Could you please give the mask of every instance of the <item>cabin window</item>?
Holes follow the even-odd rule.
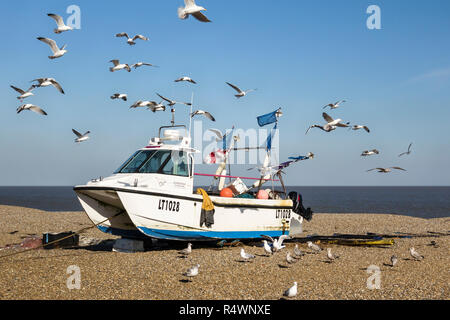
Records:
[[[128,160],[122,166],[116,173],[157,173],[170,175],[189,176],[188,167],[188,159],[186,153],[181,151],[161,150],[143,150],[136,153]]]

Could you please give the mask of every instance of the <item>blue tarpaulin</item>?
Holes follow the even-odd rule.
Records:
[[[277,122],[277,114],[279,114],[280,110],[281,109],[279,109],[275,111],[258,117],[257,118],[258,123],[261,127],[269,124]]]

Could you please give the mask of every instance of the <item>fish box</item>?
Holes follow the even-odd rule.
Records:
[[[75,232],[64,232],[62,233],[44,233],[43,236],[42,242],[44,246],[45,249],[64,248],[78,246],[79,242],[79,235],[74,233]]]

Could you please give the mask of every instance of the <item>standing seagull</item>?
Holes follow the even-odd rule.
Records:
[[[215,119],[209,112],[201,110],[198,110],[194,112],[191,115],[191,117],[193,117],[197,115],[203,115],[212,121],[215,121]]]
[[[378,172],[383,173],[387,173],[391,172],[391,169],[395,169],[404,171],[408,171],[404,169],[399,167],[391,167],[389,168],[375,168],[365,171],[367,172],[375,170],[378,170]]]
[[[330,107],[330,110],[338,108],[340,105],[341,104],[347,101],[345,100],[341,100],[334,103],[331,103],[323,107],[323,109],[328,108],[326,107]]]
[[[199,268],[200,266],[201,265],[197,264],[196,265],[188,269],[183,275],[189,278],[191,278],[197,276],[199,272]]]
[[[331,248],[327,248],[327,258],[328,258],[330,262],[332,262],[338,258],[340,257],[338,256],[334,256],[331,252]]]
[[[190,243],[189,242],[187,248],[184,249],[178,252],[185,258],[187,258],[187,257],[192,251],[192,244]]]
[[[28,110],[33,111],[39,114],[43,115],[47,115],[47,113],[39,107],[31,104],[25,104],[20,106],[16,109],[17,113],[19,113],[24,110]]]
[[[289,297],[293,297],[297,295],[297,282],[294,282],[294,285],[288,289],[283,293],[283,296]]]
[[[363,129],[369,133],[370,133],[370,131],[368,127],[364,125],[352,125],[354,126],[350,129],[355,130]]]
[[[398,260],[397,256],[395,255],[394,254],[391,258],[391,267],[393,267],[397,264]]]
[[[310,241],[307,242],[308,247],[312,249],[315,253],[318,253],[323,250],[322,248],[315,244]]]
[[[132,65],[131,64],[131,68],[135,67],[133,68],[137,69],[138,67],[145,66],[149,66],[158,67],[158,66],[150,64],[150,63],[149,63],[140,62],[136,63]]]
[[[297,262],[298,260],[292,257],[291,253],[289,252],[288,251],[286,258],[287,263],[292,264]]]
[[[83,135],[76,130],[74,129],[72,129],[73,133],[78,137],[75,140],[76,143],[78,143],[88,140],[89,138],[88,133],[89,135],[90,131],[88,131],[85,133]]]
[[[399,158],[400,157],[404,155],[409,155],[411,152],[411,148],[412,144],[411,142],[408,148],[408,151],[406,152],[402,152],[404,153],[399,154]]]
[[[245,252],[243,248],[241,248],[240,255],[244,260],[244,261],[248,261],[252,259],[255,259],[255,255],[248,253]]]
[[[272,249],[269,245],[267,241],[268,240],[263,240],[263,247],[266,254],[268,254],[272,255],[273,253]]]
[[[303,256],[305,254],[298,248],[298,244],[296,244],[294,248],[294,253],[295,257],[299,257],[298,258]]]
[[[307,134],[310,129],[313,128],[319,128],[324,131],[326,132],[330,132],[334,130],[338,127],[349,127],[349,122],[345,123],[347,124],[340,123],[344,120],[340,119],[336,119],[331,118],[328,114],[324,112],[322,115],[326,122],[328,123],[323,126],[317,125],[313,125],[308,128],[305,134]]]
[[[17,97],[21,102],[26,98],[30,96],[34,95],[31,91],[36,87],[32,86],[26,91],[25,91],[21,89],[11,85],[10,87],[21,94],[21,95]]]
[[[191,78],[186,76],[184,76],[179,78],[173,81],[175,82],[179,82],[184,81],[189,82],[195,84],[197,83]]]
[[[73,28],[69,26],[65,25],[65,24],[61,16],[55,14],[49,13],[48,16],[55,20],[58,28],[54,29],[54,33],[58,34],[66,31],[73,30]]]
[[[239,88],[236,86],[230,83],[226,82],[227,84],[238,92],[239,93],[235,95],[236,98],[240,98],[244,96],[248,93],[252,91],[258,90],[256,89],[252,89],[244,91]]]
[[[34,88],[52,86],[54,86],[60,93],[65,94],[65,93],[60,84],[53,78],[40,78],[30,81],[33,82],[38,81],[38,84],[33,85]]]
[[[127,101],[127,94],[116,93],[112,95],[111,98],[111,99],[115,100],[113,99],[122,99],[123,101]]]
[[[410,250],[410,255],[416,260],[423,260],[424,258],[424,256],[423,256],[416,251],[414,247],[411,247]]]
[[[64,45],[60,48],[59,48],[54,40],[48,38],[38,37],[37,39],[49,45],[53,53],[53,55],[48,57],[50,58],[48,59],[55,59],[61,57],[66,53],[67,53],[67,50],[65,50],[66,46],[67,45]]]
[[[196,5],[195,1],[193,0],[184,0],[185,6],[186,7],[179,7],[178,10],[178,15],[180,19],[186,19],[191,15],[198,20],[202,22],[212,22],[200,11],[207,11],[204,7]]]
[[[139,34],[134,36],[133,38],[130,38],[126,32],[124,32],[116,34],[116,37],[125,37],[127,38],[127,42],[130,46],[137,44],[134,42],[136,39],[140,39],[146,41],[150,40],[148,38],[144,36]]]
[[[361,156],[368,156],[376,154],[379,154],[379,151],[376,149],[372,149],[374,150],[369,150],[371,151],[367,150],[362,152]]]
[[[129,72],[131,72],[131,70],[128,64],[120,64],[119,60],[117,59],[116,59],[109,61],[112,62],[114,65],[114,67],[110,67],[110,71],[112,72],[120,70],[125,69]]]

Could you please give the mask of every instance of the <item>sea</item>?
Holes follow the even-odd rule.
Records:
[[[295,191],[302,195],[304,207],[310,207],[316,213],[385,213],[424,218],[438,218],[450,216],[450,187],[310,187],[299,186],[295,187],[287,187],[288,192]],[[0,205],[9,205],[26,207],[55,212],[62,211],[79,211],[83,210],[71,186],[63,187],[36,187],[32,187],[0,187]]]

